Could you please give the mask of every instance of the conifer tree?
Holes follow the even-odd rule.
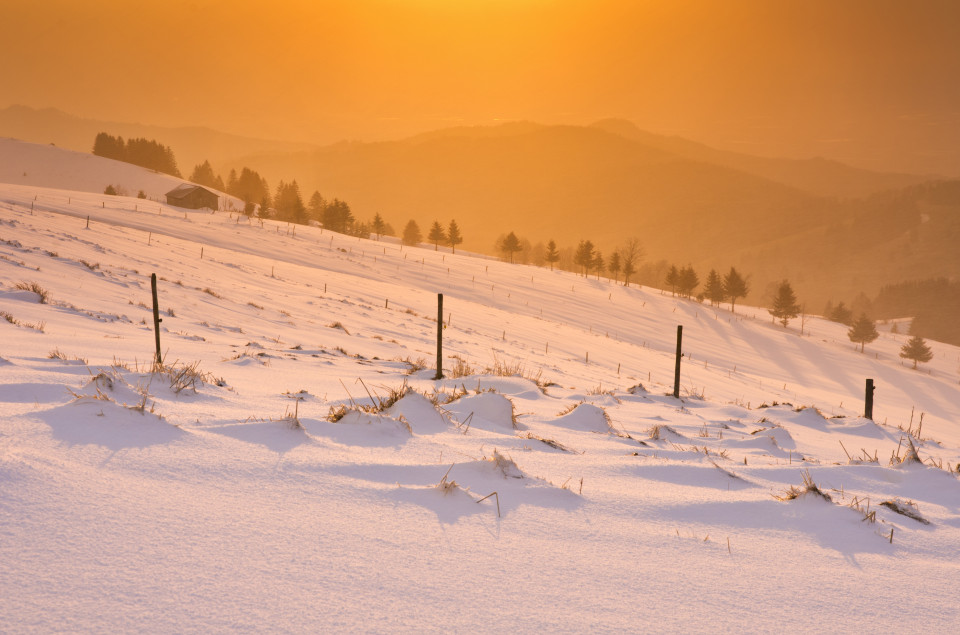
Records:
[[[410,246],[416,246],[422,241],[422,233],[416,221],[411,219],[406,225],[403,232],[402,240],[403,244]]]
[[[621,269],[621,264],[620,255],[618,251],[614,251],[610,256],[610,260],[607,267],[609,272],[613,274],[615,283],[619,282],[618,281],[618,274]]]
[[[315,190],[310,199],[307,206],[308,214],[310,218],[316,221],[322,221],[323,211],[326,205],[326,202],[320,193]]]
[[[724,278],[723,285],[724,296],[730,300],[731,304],[731,311],[735,313],[735,303],[738,298],[745,297],[749,292],[749,287],[746,281],[733,266]]]
[[[335,198],[324,206],[321,218],[321,221],[324,227],[336,232],[342,233],[346,233],[355,220],[349,205],[345,201]]]
[[[873,321],[868,318],[863,312],[848,331],[848,337],[852,342],[861,344],[861,352],[864,352],[864,348],[865,344],[876,340],[879,336]]]
[[[446,241],[446,235],[443,228],[438,221],[434,221],[428,234],[428,240],[435,245],[435,251],[437,251],[439,243]]]
[[[918,363],[925,363],[930,361],[933,357],[932,351],[927,345],[924,339],[918,335],[914,335],[911,339],[904,344],[899,354],[901,358],[913,360],[913,369],[917,368]]]
[[[587,240],[581,240],[574,255],[574,264],[578,265],[582,268],[584,277],[588,275],[588,271],[592,266],[594,255],[594,247],[591,241]]]
[[[695,271],[690,265],[681,269],[678,274],[677,282],[677,286],[680,292],[683,296],[688,298],[692,296],[695,289],[699,284],[699,279]]]
[[[552,239],[548,242],[545,256],[545,260],[550,264],[550,268],[552,272],[554,264],[558,262],[560,258],[559,251],[557,250],[557,246],[554,240]]]
[[[458,225],[454,218],[450,223],[447,230],[446,239],[447,244],[451,247],[453,253],[455,253],[456,245],[463,243],[463,238]]]
[[[208,160],[205,160],[202,164],[196,165],[189,180],[194,183],[216,189],[222,191],[224,190],[224,185],[221,177],[215,174]]]
[[[498,250],[507,255],[511,264],[513,263],[513,257],[514,253],[521,251],[522,247],[520,240],[513,231],[512,231],[498,242]]]
[[[843,304],[845,303],[841,301],[830,313],[827,317],[832,321],[844,324],[851,327],[854,323],[853,312]]]
[[[598,249],[593,259],[592,266],[596,271],[597,277],[598,282],[601,274],[605,267],[605,262],[602,254]]]
[[[779,284],[777,296],[773,299],[773,306],[768,312],[776,319],[780,321],[784,327],[787,327],[790,319],[797,317],[800,313],[801,307],[797,304],[797,300],[791,286],[787,280],[784,280]]]
[[[679,272],[676,266],[672,265],[666,275],[665,282],[666,286],[671,288],[672,295],[675,295],[677,285],[678,285],[680,276]]]
[[[370,228],[372,233],[376,234],[378,241],[384,232],[385,227],[385,223],[379,213],[378,211],[372,220]]]
[[[718,306],[725,297],[721,277],[715,269],[711,269],[706,283],[705,294],[711,305]]]

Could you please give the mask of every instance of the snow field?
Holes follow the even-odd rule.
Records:
[[[658,292],[470,256],[357,239],[306,228],[178,209],[132,210],[137,200],[31,187],[0,184],[0,309],[20,323],[0,321],[0,584],[4,597],[0,619],[13,630],[346,631],[550,630],[555,631],[870,630],[901,625],[904,614],[933,629],[955,623],[960,517],[956,470],[960,454],[957,348],[932,342],[935,359],[916,372],[896,356],[904,337],[885,333],[861,355],[846,338],[844,327],[811,317],[804,334],[772,324],[762,308],[715,309]],[[168,372],[150,372],[153,349],[150,273],[159,276],[162,347]],[[445,294],[444,367],[464,375],[433,380],[437,292]],[[684,324],[682,400],[671,398],[676,324]],[[864,378],[877,380],[876,423],[861,418]],[[807,475],[831,500],[808,493],[782,501]],[[928,525],[880,504],[898,501],[928,521]],[[909,443],[915,443],[922,464],[902,462]],[[170,376],[185,370],[196,382],[182,389]],[[43,303],[20,282],[35,283],[49,294]]]

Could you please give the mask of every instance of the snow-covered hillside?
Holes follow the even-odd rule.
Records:
[[[122,198],[15,185],[0,185],[0,420],[0,621],[8,630],[293,631],[866,631],[914,625],[942,631],[955,627],[960,587],[960,393],[958,348],[933,342],[934,360],[915,371],[897,357],[904,337],[885,333],[861,355],[839,325],[813,318],[784,330],[761,308],[720,309],[575,275],[257,221],[225,213],[198,213]],[[150,273],[157,274],[164,368],[155,370]],[[434,380],[437,293],[444,293],[444,380]],[[681,400],[672,398],[676,325],[684,325]],[[862,418],[865,378],[877,382],[875,422]]]
[[[132,196],[136,196],[141,190],[150,199],[156,201],[166,201],[165,194],[186,181],[172,176],[120,161],[60,148],[52,145],[35,144],[9,138],[0,138],[0,183],[27,185],[95,193],[102,193],[109,184]],[[242,209],[243,204],[239,199],[220,193],[223,208]]]

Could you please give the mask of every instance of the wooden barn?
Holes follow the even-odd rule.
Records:
[[[219,196],[215,193],[199,185],[189,183],[185,183],[166,193],[167,204],[173,206],[190,209],[196,209],[207,208],[215,210],[219,209]]]

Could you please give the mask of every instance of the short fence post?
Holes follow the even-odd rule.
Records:
[[[160,339],[160,323],[162,320],[159,316],[159,310],[157,288],[157,278],[155,273],[151,275],[151,282],[153,305],[153,312],[155,331],[155,335],[156,353],[155,357],[156,363],[159,366],[162,362]]]
[[[442,367],[442,341],[443,319],[443,294],[439,292],[438,297],[437,332],[437,351],[436,374],[434,379],[438,380],[443,378]]]
[[[677,342],[676,351],[675,372],[675,376],[673,396],[679,399],[680,381],[680,374],[682,351],[682,325],[678,325],[677,330]]]
[[[873,399],[875,388],[873,379],[866,379],[865,400],[865,418],[873,420]]]

